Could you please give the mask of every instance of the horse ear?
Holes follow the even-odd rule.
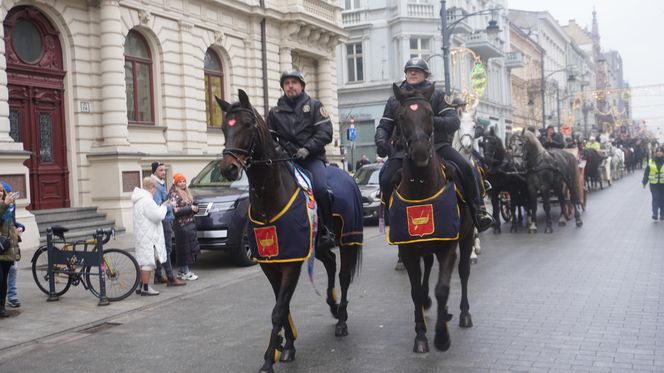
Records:
[[[215,96],[215,98],[218,104],[223,112],[227,112],[231,105],[231,104],[222,99],[218,98],[220,97]]]
[[[428,87],[426,88],[421,91],[422,95],[426,98],[427,101],[431,101],[430,100],[435,90],[435,83],[433,83]]]
[[[489,129],[489,134],[492,136],[496,136],[494,126],[490,126]]]
[[[402,97],[400,88],[399,87],[396,83],[393,83],[393,89],[394,95],[397,100],[401,102]]]
[[[250,103],[249,98],[245,91],[239,88],[238,93],[240,101],[240,102],[244,108],[251,108],[251,104]]]

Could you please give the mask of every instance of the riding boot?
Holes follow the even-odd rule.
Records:
[[[478,231],[478,232],[482,232],[488,229],[493,226],[495,222],[492,216],[486,210],[485,206],[479,204],[477,202],[469,204],[472,215],[474,224]]]

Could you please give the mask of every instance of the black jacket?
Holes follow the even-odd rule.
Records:
[[[290,100],[286,96],[282,96],[275,107],[271,108],[267,118],[267,126],[278,137],[277,141],[291,156],[295,154],[299,148],[305,147],[309,152],[310,156],[323,160],[325,159],[325,145],[331,143],[333,133],[331,121],[322,104],[317,100],[310,97],[304,92],[295,99],[294,106],[291,106]]]
[[[546,133],[540,137],[539,140],[541,142],[545,149],[561,149],[565,148],[565,141],[563,136],[559,133],[555,133],[553,134],[551,142],[548,142]]]
[[[399,129],[395,122],[394,118],[399,106],[398,100],[392,95],[386,103],[383,116],[380,121],[376,129],[375,138],[375,143],[377,147],[377,154],[381,157],[388,156],[392,158],[404,158],[405,152]],[[457,112],[445,102],[443,91],[436,89],[430,101],[434,115],[434,144],[437,149],[446,143],[451,145],[454,134],[460,127],[460,121]],[[404,80],[400,86],[409,89],[415,89]],[[425,88],[431,85],[431,82],[425,81],[417,89]]]

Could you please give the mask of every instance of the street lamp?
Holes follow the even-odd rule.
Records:
[[[450,43],[450,38],[453,29],[457,24],[471,16],[493,14],[503,8],[499,6],[494,8],[478,11],[464,15],[452,22],[448,24],[447,17],[446,0],[441,0],[441,8],[440,12],[442,27],[441,26],[442,40],[443,63],[445,87],[445,95],[450,97],[451,93],[449,65]],[[501,31],[497,24],[497,21],[492,19],[486,29],[487,34],[492,34]]]
[[[565,71],[570,71],[569,66],[550,72],[546,75],[543,67],[543,61],[542,63],[542,70],[540,88],[542,104],[542,129],[546,129],[545,95],[546,80],[553,75],[560,72]],[[560,111],[558,98],[559,94],[559,88],[556,84],[556,94],[558,122],[558,128],[560,128]],[[568,75],[567,81],[573,81],[576,79],[574,75]],[[544,53],[542,53],[542,62],[544,59]]]

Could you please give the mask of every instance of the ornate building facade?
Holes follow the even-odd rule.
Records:
[[[131,192],[150,171],[150,162],[159,160],[167,164],[170,173],[181,172],[190,177],[221,152],[224,140],[220,129],[222,115],[215,103],[214,95],[233,101],[239,88],[246,90],[260,114],[265,113],[281,94],[279,83],[280,72],[293,67],[301,69],[307,80],[307,93],[323,101],[335,124],[335,138],[338,143],[335,47],[346,36],[341,26],[341,11],[335,0],[233,0],[229,1],[177,0],[80,0],[28,1],[4,0],[0,6],[0,16],[4,26],[0,31],[5,43],[0,43],[0,179],[9,181],[23,195],[18,201],[18,218],[28,226],[24,244],[33,245],[39,240],[31,210],[95,206],[115,220],[117,225],[131,230]],[[331,145],[329,153],[336,153]]]

